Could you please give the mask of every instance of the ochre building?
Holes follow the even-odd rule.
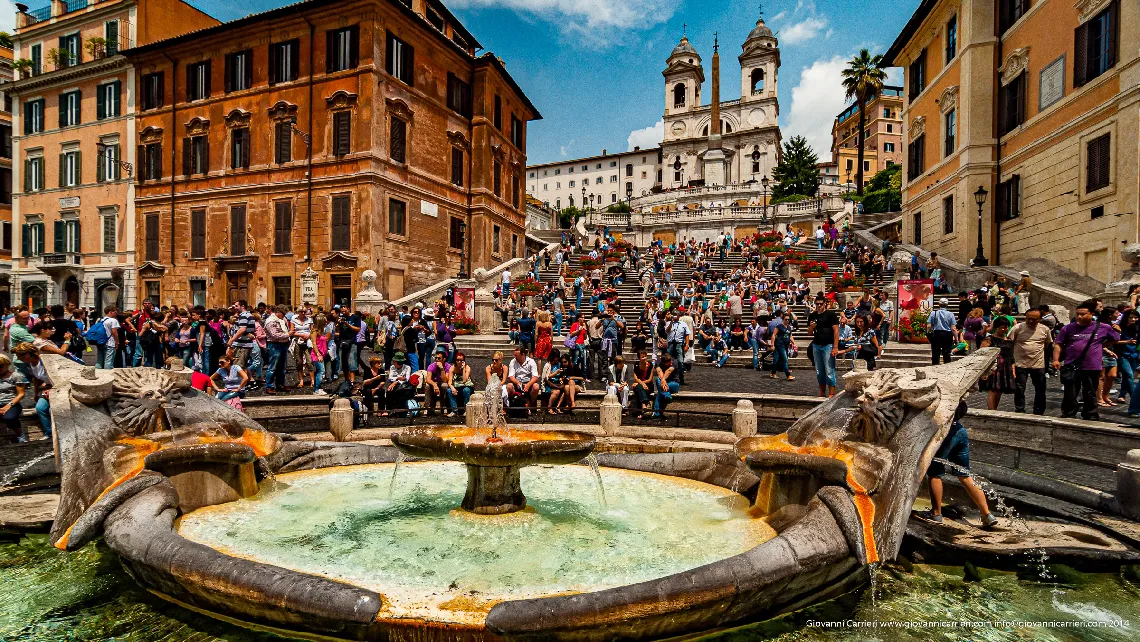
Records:
[[[344,304],[362,288],[360,275],[369,268],[380,275],[375,286],[390,300],[457,274],[501,263],[525,253],[524,181],[526,124],[540,115],[495,55],[474,55],[480,45],[441,3],[418,0],[311,0],[126,51],[138,76],[139,114],[135,141],[139,162],[136,198],[140,293],[159,304],[222,305],[241,299],[276,304]]]

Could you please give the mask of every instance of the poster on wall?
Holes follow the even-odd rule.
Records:
[[[455,316],[457,320],[474,320],[475,294],[475,288],[465,287],[455,289],[454,299]]]
[[[926,322],[933,307],[934,283],[932,279],[898,280],[897,300],[898,320],[897,318],[898,340],[905,343],[921,343],[926,342]]]

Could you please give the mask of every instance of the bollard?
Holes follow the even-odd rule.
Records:
[[[622,406],[615,394],[609,393],[604,398],[600,407],[600,426],[604,434],[608,436],[615,436],[621,425]]]
[[[489,423],[486,416],[485,401],[485,393],[480,391],[476,391],[471,396],[466,407],[466,426],[475,429],[486,427]]]
[[[757,413],[751,400],[739,400],[736,407],[733,411],[733,415],[732,426],[734,434],[739,438],[751,437],[757,434]]]
[[[1133,520],[1140,520],[1140,449],[1128,450],[1125,461],[1118,464],[1116,472],[1116,491],[1115,495],[1123,514]]]
[[[329,426],[329,430],[336,441],[341,442],[347,441],[349,436],[353,429],[354,417],[351,400],[346,398],[342,398],[334,401],[330,411]]]

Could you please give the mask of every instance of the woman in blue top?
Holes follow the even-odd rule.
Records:
[[[233,359],[227,354],[219,357],[218,361],[219,367],[210,378],[210,388],[216,392],[216,398],[223,401],[236,397],[243,397],[245,389],[249,382],[249,375],[239,366],[233,363]]]
[[[1120,322],[1120,338],[1115,347],[1118,357],[1118,369],[1121,379],[1120,392],[1117,398],[1117,402],[1124,403],[1126,395],[1131,394],[1134,380],[1140,356],[1137,345],[1140,334],[1140,312],[1134,309],[1129,309],[1124,314]]]

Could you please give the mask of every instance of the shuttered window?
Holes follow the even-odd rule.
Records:
[[[197,63],[191,64],[186,67],[186,97],[188,101],[193,101],[208,98],[211,94],[211,60],[206,60]]]
[[[246,207],[243,205],[236,205],[231,207],[230,220],[230,255],[237,256],[243,256],[247,254],[246,247],[247,242],[246,233]]]
[[[102,215],[103,232],[102,249],[103,253],[112,253],[116,252],[117,246],[117,217],[114,213]]]
[[[358,53],[359,27],[355,25],[350,27],[334,30],[326,31],[326,71],[330,73],[355,68],[358,63]]]
[[[472,108],[472,97],[470,84],[462,80],[452,73],[448,71],[447,80],[447,104],[448,108],[465,117],[470,117]]]
[[[1118,58],[1119,40],[1120,0],[1113,0],[1109,6],[1095,16],[1076,28],[1074,38],[1074,86],[1079,87],[1089,82],[1114,67]]]
[[[400,236],[405,236],[407,232],[406,219],[407,211],[407,207],[405,202],[394,199],[389,199],[389,227],[388,232],[393,235]]]
[[[999,94],[999,134],[1003,135],[1024,124],[1026,111],[1026,100],[1027,72],[1023,72],[1008,84],[1002,87]]]
[[[997,193],[997,215],[1000,220],[1012,220],[1019,217],[1020,199],[1020,175],[1014,175],[1006,181],[999,183]]]
[[[291,123],[287,121],[280,121],[275,126],[274,156],[276,164],[283,164],[292,161],[292,151],[291,147],[292,137]]]
[[[269,69],[269,85],[296,80],[299,74],[299,58],[300,41],[296,39],[272,44],[268,47]]]
[[[147,261],[157,261],[159,257],[159,215],[155,213],[145,215],[145,222],[145,252]]]
[[[274,254],[288,254],[292,252],[291,243],[292,238],[293,214],[292,203],[288,201],[280,201],[275,203],[274,238]]]
[[[927,52],[924,48],[919,54],[915,61],[911,63],[908,69],[909,95],[909,99],[913,101],[926,87],[926,56]]]
[[[493,163],[493,191],[495,195],[501,197],[502,189],[502,166],[500,161],[496,160]]]
[[[114,81],[112,82],[99,85],[97,89],[97,119],[101,119],[115,117],[119,116],[121,112],[120,100],[121,92],[121,81]]]
[[[231,131],[231,169],[248,169],[250,165],[250,130],[247,128],[236,128]]]
[[[387,35],[387,47],[386,72],[409,86],[414,86],[414,47],[396,37],[390,31]]]
[[[252,86],[253,64],[253,50],[243,50],[226,55],[225,63],[224,91],[227,93],[247,89]]]
[[[463,186],[464,182],[464,153],[462,149],[458,147],[452,147],[451,158],[451,183],[457,186]]]
[[[925,148],[925,135],[918,137],[908,145],[908,180],[913,180],[923,173],[925,166],[924,156]]]
[[[456,250],[462,250],[464,246],[465,227],[463,219],[453,217],[450,219],[449,238],[449,248]]]
[[[190,258],[195,259],[202,259],[206,257],[206,209],[195,209],[191,211],[191,241]]]
[[[398,118],[392,117],[390,127],[390,159],[395,162],[406,163],[407,143],[407,126],[405,122]]]
[[[207,174],[209,170],[209,144],[206,135],[183,138],[183,174],[188,176],[200,174]]]
[[[1086,194],[1110,186],[1110,134],[1106,133],[1089,141],[1086,145]]]
[[[943,199],[943,233],[948,235],[954,233],[954,205],[953,196],[949,196]]]
[[[143,75],[142,106],[142,110],[156,109],[162,107],[164,103],[164,73],[161,72]]]
[[[335,156],[344,156],[351,153],[351,111],[340,111],[333,114],[333,151]]]
[[[350,208],[351,200],[350,196],[334,196],[332,200],[330,249],[334,251],[349,251],[351,247],[351,212]]]

